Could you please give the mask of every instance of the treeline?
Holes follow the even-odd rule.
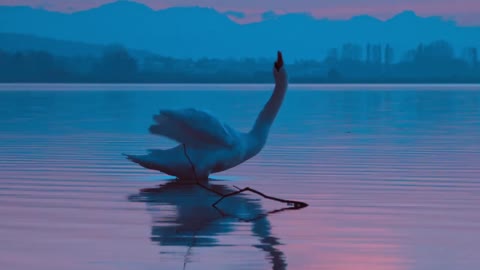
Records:
[[[210,59],[206,58],[197,60],[172,58],[152,55],[140,59],[134,58],[123,46],[108,46],[100,57],[89,56],[67,57],[54,55],[40,51],[12,52],[0,51],[0,82],[91,83],[267,83],[272,81],[271,71],[273,59]],[[450,44],[444,41],[438,41],[428,44],[421,44],[416,48],[411,50],[398,61],[394,61],[394,49],[388,45],[368,44],[364,46],[353,44],[346,44],[339,48],[332,48],[324,60],[302,60],[288,65],[290,82],[295,83],[480,83],[480,67],[476,48],[466,48],[458,57]]]

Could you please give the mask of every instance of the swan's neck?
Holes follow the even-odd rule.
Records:
[[[282,68],[279,72],[275,74],[275,79],[276,81],[274,90],[270,98],[258,116],[254,125],[250,132],[248,133],[249,137],[249,142],[251,146],[250,149],[253,155],[259,152],[263,147],[265,145],[270,128],[274,121],[283,102],[286,93],[288,82],[287,84],[286,71]]]

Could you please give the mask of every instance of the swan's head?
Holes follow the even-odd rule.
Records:
[[[288,83],[288,78],[284,65],[283,55],[282,55],[281,51],[277,51],[277,59],[274,64],[273,73],[276,85],[283,86],[285,87],[280,87],[285,91],[286,91]]]

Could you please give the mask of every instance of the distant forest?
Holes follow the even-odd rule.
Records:
[[[212,59],[206,58],[197,60],[169,58],[152,54],[143,58],[134,58],[125,47],[118,45],[107,46],[101,56],[59,56],[43,51],[30,51],[14,52],[0,51],[0,82],[7,83],[23,82],[36,83],[272,83],[272,59]],[[466,48],[457,56],[452,46],[446,41],[437,41],[429,44],[421,44],[394,62],[394,49],[387,45],[368,44],[364,46],[353,44],[345,44],[339,48],[332,48],[324,60],[299,60],[288,65],[290,83],[480,83],[480,71],[477,48]]]

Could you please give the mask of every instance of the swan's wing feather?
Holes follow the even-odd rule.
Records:
[[[150,133],[167,137],[180,143],[183,143],[191,145],[220,145],[228,147],[232,146],[234,143],[235,137],[232,133],[232,129],[221,122],[209,113],[195,109],[183,109],[179,110],[161,110],[160,113],[153,117],[156,123],[150,127]]]

